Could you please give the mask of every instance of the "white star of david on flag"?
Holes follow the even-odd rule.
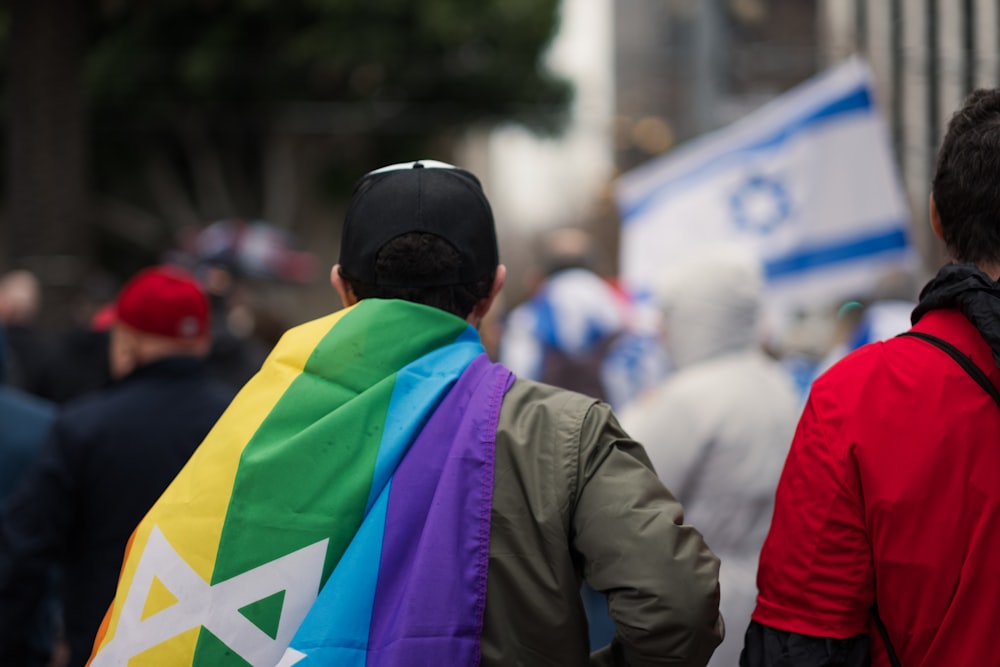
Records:
[[[318,594],[328,540],[323,540],[227,580],[212,585],[202,579],[183,559],[166,539],[158,527],[154,527],[143,552],[122,610],[114,636],[94,658],[90,667],[126,666],[133,657],[200,626],[210,632],[253,667],[271,667],[278,664],[293,636]],[[277,630],[272,634],[259,627],[244,612],[247,607],[283,592]],[[172,604],[156,604],[152,598],[155,590],[160,598],[168,594]]]
[[[734,224],[741,229],[766,234],[774,230],[778,226],[791,218],[791,204],[784,182],[777,178],[753,173],[742,183],[730,197],[730,205]]]

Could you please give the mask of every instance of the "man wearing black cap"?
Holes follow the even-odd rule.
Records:
[[[608,405],[582,395],[527,380],[515,380],[504,395],[496,427],[494,478],[485,610],[480,639],[482,665],[676,664],[705,665],[722,636],[722,621],[719,615],[718,562],[695,529],[682,523],[682,508],[658,479],[643,448],[621,429]],[[355,188],[343,230],[340,262],[333,268],[331,280],[346,306],[367,299],[399,299],[430,305],[478,325],[502,288],[507,270],[500,262],[491,208],[475,176],[448,164],[425,161],[389,166],[366,175]],[[605,594],[618,631],[611,645],[589,658],[586,619],[578,593],[582,579]]]
[[[426,161],[386,167],[364,176],[354,190],[343,229],[340,260],[330,277],[346,308],[286,331],[259,372],[237,396],[187,465],[135,530],[115,600],[95,645],[93,667],[124,664],[153,648],[163,664],[384,666],[705,665],[722,638],[717,561],[697,530],[682,523],[682,508],[658,479],[642,447],[622,431],[608,405],[574,392],[515,378],[508,369],[488,359],[476,329],[504,283],[491,208],[476,177],[448,164]],[[617,632],[614,642],[591,657],[581,590],[582,581],[606,595]],[[177,601],[151,592],[154,573]]]
[[[234,392],[209,380],[204,362],[210,343],[209,305],[204,291],[190,274],[176,267],[160,266],[143,270],[124,285],[116,301],[110,353],[111,373],[118,383],[65,405],[36,461],[11,496],[0,518],[0,665],[28,665],[29,633],[23,631],[40,601],[50,567],[60,566],[60,589],[68,667],[85,665],[105,611],[113,599],[121,558],[134,527],[188,459],[230,401]]]

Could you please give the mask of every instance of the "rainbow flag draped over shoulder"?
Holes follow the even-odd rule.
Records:
[[[487,360],[476,331],[464,321],[439,310],[406,302],[366,299],[360,304],[286,332],[260,371],[238,395],[182,471],[135,530],[127,549],[116,596],[97,638],[90,666],[144,666],[478,664],[486,579],[496,423],[502,398],[514,379],[506,369]]]

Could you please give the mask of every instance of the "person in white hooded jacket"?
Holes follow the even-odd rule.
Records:
[[[664,343],[675,368],[667,379],[622,410],[621,423],[630,435],[645,444],[658,475],[684,505],[686,521],[699,526],[712,549],[720,558],[721,613],[730,630],[708,665],[737,665],[742,644],[741,630],[747,626],[755,604],[757,559],[771,521],[774,493],[799,414],[800,401],[788,373],[761,348],[761,294],[763,281],[758,261],[738,249],[717,249],[693,257],[664,271],[655,291],[664,321]]]

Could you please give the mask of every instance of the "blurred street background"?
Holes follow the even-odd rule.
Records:
[[[613,191],[618,177],[741,117],[852,54],[864,58],[874,71],[878,108],[887,123],[916,248],[927,273],[944,259],[927,229],[927,200],[934,153],[950,112],[973,87],[996,85],[1000,68],[1000,15],[995,0],[425,0],[419,3],[396,0],[12,0],[0,6],[0,113],[4,159],[0,176],[0,270],[27,269],[41,282],[39,327],[60,328],[88,323],[124,277],[153,262],[170,259],[195,265],[235,309],[232,324],[270,341],[277,331],[338,307],[326,275],[336,258],[340,219],[352,182],[365,171],[387,163],[424,157],[453,161],[480,175],[495,207],[503,260],[512,269],[504,307],[510,309],[530,293],[536,240],[546,230],[575,225],[597,238],[603,273],[618,275],[621,220]]]

